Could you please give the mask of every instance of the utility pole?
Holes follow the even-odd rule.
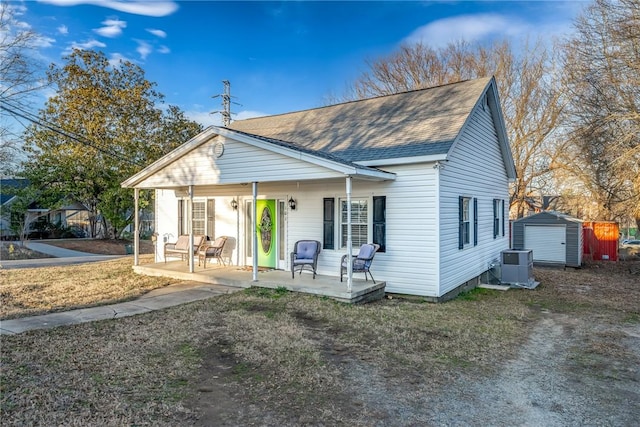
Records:
[[[222,81],[224,87],[223,94],[213,96],[213,98],[221,97],[222,101],[222,111],[216,111],[213,113],[220,113],[222,117],[222,126],[227,127],[231,124],[231,106],[230,83],[227,79]],[[237,103],[233,102],[237,105],[242,105]]]

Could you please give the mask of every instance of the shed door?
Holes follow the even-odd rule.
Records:
[[[525,239],[524,244],[525,248],[533,250],[533,260],[540,262],[549,262],[566,263],[566,226],[547,226],[525,225]]]

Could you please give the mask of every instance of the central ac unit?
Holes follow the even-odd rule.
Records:
[[[533,272],[533,256],[531,250],[505,250],[501,252],[501,282],[507,284],[519,287],[534,288],[538,283],[534,281]]]

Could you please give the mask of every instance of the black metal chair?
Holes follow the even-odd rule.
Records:
[[[321,245],[319,241],[309,240],[302,240],[295,243],[293,252],[291,252],[291,266],[292,278],[294,278],[295,268],[299,266],[300,275],[305,267],[311,268],[313,272],[313,277],[315,280],[317,266],[318,256],[321,250]]]

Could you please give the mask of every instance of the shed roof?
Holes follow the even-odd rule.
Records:
[[[574,217],[567,214],[555,211],[543,211],[538,213],[525,217],[515,220],[514,222],[526,222],[532,218],[543,216],[547,216],[554,217],[560,220],[564,220],[572,222],[582,223],[583,220]]]

